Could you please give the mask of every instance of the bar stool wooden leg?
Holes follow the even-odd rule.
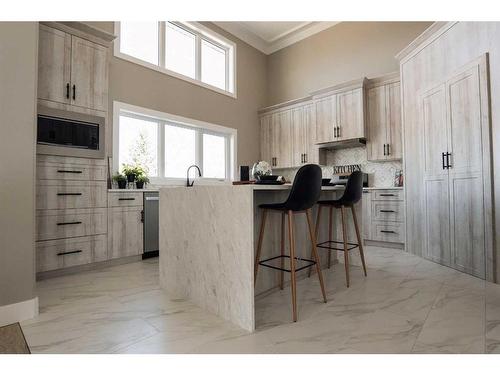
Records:
[[[357,218],[354,206],[351,206],[351,209],[356,232],[356,234],[359,246],[360,255],[364,272],[364,275],[367,276],[366,263],[365,265],[364,251],[362,241],[360,234]]]
[[[333,238],[332,232],[333,230],[333,208],[334,207],[330,206],[329,211],[329,246],[331,246],[331,242]],[[328,252],[328,269],[332,268],[331,267],[331,255],[332,251],[330,249]]]
[[[281,216],[281,238],[280,251],[281,249],[280,256],[281,254],[280,262],[280,266],[283,270],[284,266],[284,260],[285,240],[285,223],[286,215],[284,211]],[[280,289],[283,290],[284,280],[284,271],[280,271]]]
[[[268,210],[264,209],[262,214],[262,218],[260,230],[258,243],[255,260],[254,269],[254,285],[256,284],[258,268],[259,264],[262,246],[267,215],[267,211]]]
[[[315,226],[315,232],[316,244],[319,233],[320,219],[321,215],[322,205],[318,205],[318,209],[316,221]],[[312,272],[312,268],[311,266],[308,270],[308,277],[310,277]],[[312,248],[311,250],[311,258],[312,258],[314,253]]]
[[[290,248],[290,260],[291,280],[292,302],[293,317],[293,321],[296,322],[297,320],[297,308],[296,287],[295,264],[295,250],[293,220],[293,211],[289,210],[288,213],[289,240]]]
[[[306,212],[307,219],[310,237],[311,237],[311,242],[313,251],[313,258],[316,262],[316,268],[318,275],[324,302],[326,303],[327,301],[322,274],[319,256],[318,257],[317,248],[316,235],[313,231],[312,226],[312,219],[310,210],[309,208]]]
[[[344,252],[345,274],[346,272],[346,284],[348,288],[349,286],[349,258],[347,242],[347,231],[345,210],[344,206],[341,206],[342,229],[343,234]]]

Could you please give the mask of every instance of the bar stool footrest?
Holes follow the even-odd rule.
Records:
[[[331,240],[333,241],[325,241],[317,244],[317,247],[326,249],[331,250],[341,251],[345,251],[344,247],[338,248],[334,247],[333,248],[331,244],[338,244],[343,246],[344,242],[342,241],[337,241]],[[349,251],[358,247],[359,247],[359,244],[347,242],[347,245],[352,246],[347,248],[347,251]]]
[[[260,261],[259,260],[259,265],[277,270],[291,273],[291,269],[282,268],[280,267],[269,264],[265,264],[272,261],[276,259],[285,258],[291,259],[289,255],[279,255],[274,257],[273,257]],[[307,264],[301,267],[295,269],[295,272],[303,270],[313,266],[316,265],[316,261],[310,259],[306,259],[298,257],[294,257],[295,260],[305,262],[309,264]]]

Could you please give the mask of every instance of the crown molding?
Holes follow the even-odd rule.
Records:
[[[285,32],[268,41],[262,38],[238,22],[213,22],[214,24],[237,37],[267,55],[271,54],[277,51],[300,41],[306,38],[338,24],[338,21],[332,21],[330,22],[304,22],[296,27]]]

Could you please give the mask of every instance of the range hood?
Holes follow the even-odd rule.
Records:
[[[364,138],[353,138],[355,139],[350,139],[338,141],[319,143],[316,145],[321,149],[337,149],[352,148],[357,147],[366,146],[366,139]]]

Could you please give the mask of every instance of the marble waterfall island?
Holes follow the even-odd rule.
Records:
[[[188,299],[207,311],[215,314],[249,331],[255,331],[255,295],[277,287],[279,282],[279,272],[268,268],[260,267],[255,288],[253,271],[255,251],[258,238],[261,215],[258,204],[284,201],[289,193],[290,185],[244,185],[238,186],[228,185],[206,186],[195,185],[194,187],[172,187],[160,189],[160,285],[170,297]],[[279,254],[280,227],[281,219],[280,214],[269,213],[267,221],[261,259],[265,259]],[[311,252],[305,215],[296,215],[295,226],[296,256],[309,258]],[[343,191],[343,187],[323,187],[321,199],[335,199]],[[327,240],[327,213],[324,214],[318,240]],[[320,253],[322,266],[326,265],[326,250]],[[349,227],[349,241],[355,238],[354,229]],[[361,204],[356,208],[361,222]],[[318,288],[318,301],[322,300],[320,291]],[[339,223],[337,216],[334,223]]]

